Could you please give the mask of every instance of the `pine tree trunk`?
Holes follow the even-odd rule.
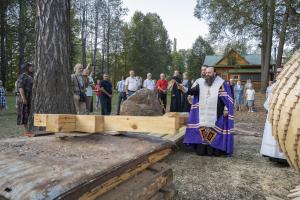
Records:
[[[35,68],[32,102],[32,113],[50,113],[54,114],[71,113],[75,113],[75,109],[73,101],[73,94],[71,86],[70,69],[70,16],[70,1],[52,0],[41,0],[37,2],[36,40],[36,47],[34,64]],[[32,116],[29,125],[32,128]]]
[[[270,63],[271,59],[272,43],[273,31],[275,12],[275,1],[273,0],[268,0],[267,3],[267,26],[264,22],[264,25],[266,25],[266,34],[264,39],[263,37],[263,41],[265,38],[265,47],[264,52],[262,52],[263,59],[262,68],[261,87],[261,92],[265,92],[267,85],[268,85],[269,77]],[[264,26],[263,29],[265,28]]]
[[[1,28],[0,39],[0,46],[1,56],[0,71],[1,75],[0,78],[3,82],[3,85],[6,86],[6,73],[8,62],[7,64],[6,47],[6,18],[7,2],[5,1],[0,4],[0,24]]]
[[[86,8],[87,4],[86,6],[86,1],[84,1],[84,4],[81,9],[82,9],[82,15],[81,30],[81,34],[82,50],[82,63],[83,67],[84,67],[88,66],[86,64]]]
[[[19,51],[19,74],[21,71],[21,66],[24,62],[24,51],[25,47],[24,38],[24,29],[25,19],[24,21],[25,13],[24,0],[18,0],[19,8],[19,16],[18,33]]]
[[[275,72],[277,72],[277,69],[281,67],[282,62],[283,50],[285,42],[286,32],[287,27],[288,25],[288,21],[289,17],[288,8],[286,8],[286,12],[285,12],[280,33],[279,43],[277,56],[276,61],[276,65]]]
[[[111,15],[110,6],[108,3],[108,11],[107,15],[108,15],[107,23],[107,27],[106,42],[107,42],[106,47],[106,68],[107,66],[106,71],[108,73],[110,73],[110,48],[111,32]]]
[[[96,65],[96,61],[97,47],[98,39],[97,41],[98,37],[98,31],[99,15],[99,7],[98,5],[94,6],[96,7],[95,20],[95,27],[94,32],[95,30],[94,46],[93,54],[92,59],[93,57],[92,64],[94,66]]]

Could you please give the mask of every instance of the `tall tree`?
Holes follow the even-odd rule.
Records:
[[[186,71],[186,58],[184,52],[180,51],[176,52],[178,51],[173,51],[171,55],[172,59],[171,70],[170,68],[170,73],[172,73],[175,71],[173,70],[178,70],[182,73]],[[171,75],[173,74],[168,74]]]
[[[224,53],[224,54],[228,53],[231,49],[233,49],[243,55],[247,54],[247,46],[246,42],[238,41],[234,41],[229,43],[225,46]]]
[[[291,40],[289,40],[291,46],[297,46],[297,41],[299,41],[299,32],[292,30],[299,30],[299,19],[296,17],[288,23],[287,30],[285,33],[284,30],[284,26],[279,25],[285,21],[283,20],[278,20],[278,16],[280,16],[283,9],[280,9],[280,6],[285,5],[289,6],[294,14],[298,16],[295,8],[299,6],[300,2],[296,0],[265,0],[259,1],[239,0],[235,1],[225,0],[197,0],[197,4],[195,8],[195,16],[200,19],[205,19],[208,21],[210,28],[210,35],[215,39],[222,40],[228,36],[228,35],[241,36],[251,39],[261,39],[261,45],[260,43],[261,51],[262,75],[261,79],[262,85],[262,90],[265,90],[268,80],[269,63],[271,58],[272,40],[277,37],[274,33],[274,27],[283,29],[280,33],[285,34],[289,34]],[[279,53],[284,47],[284,45],[279,45],[280,48]]]
[[[69,1],[53,0],[49,0],[45,1],[37,1],[37,7],[36,42],[36,47],[34,63],[35,71],[32,102],[33,113],[75,113],[75,108],[74,108],[70,74],[70,28],[70,5]]]
[[[94,23],[95,21],[94,30],[94,44],[92,60],[92,65],[95,66],[96,64],[97,49],[98,41],[99,21],[100,4],[99,1],[95,1],[95,10]]]
[[[188,72],[190,77],[195,79],[195,78],[199,77],[200,73],[200,69],[204,62],[205,58],[206,55],[210,55],[214,54],[214,51],[210,44],[200,36],[199,36],[194,43],[190,54],[188,57]]]
[[[270,67],[269,69],[271,59],[272,47],[273,31],[275,15],[275,0],[263,0],[263,8],[264,6],[263,13],[263,29],[262,33],[263,37],[262,42],[262,57],[261,84],[261,92],[265,92],[269,79],[269,75]]]
[[[86,0],[82,0],[80,5],[81,15],[80,21],[81,23],[81,33],[82,57],[82,64],[85,68],[87,66],[86,61],[86,57],[87,35],[87,2]]]
[[[5,87],[6,84],[7,68],[8,65],[7,60],[6,44],[7,34],[7,29],[6,16],[8,5],[8,0],[4,0],[0,5],[0,24],[1,28],[0,33],[0,48],[1,54],[0,52],[1,58],[1,64],[0,68],[1,78]]]
[[[24,29],[26,14],[26,9],[25,5],[24,0],[18,0],[19,8],[19,17],[18,32],[19,50],[19,73],[21,70],[21,66],[24,62],[25,47],[24,34]]]
[[[127,64],[130,68],[140,72],[140,74],[145,76],[147,72],[152,72],[153,76],[158,76],[162,72],[168,73],[168,67],[171,63],[171,42],[169,39],[167,31],[163,24],[162,20],[157,14],[153,13],[148,13],[145,15],[140,12],[136,12],[132,18],[128,28],[127,34],[125,39],[128,43],[126,49],[127,47]]]

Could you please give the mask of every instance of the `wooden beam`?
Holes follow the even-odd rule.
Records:
[[[161,116],[157,117],[153,116],[154,117],[136,116],[105,116],[104,119],[104,130],[109,131],[117,131],[138,132],[147,132],[158,133],[175,134],[179,128],[180,125],[178,115],[173,115],[175,116]]]
[[[34,126],[41,127],[46,127],[47,117],[49,115],[45,114],[34,114]]]
[[[62,115],[50,114],[43,118],[47,119],[46,124],[46,131],[53,132],[71,132],[76,131],[76,116],[74,115]]]
[[[79,132],[96,133],[103,132],[104,130],[104,117],[100,115],[76,115],[76,131]]]
[[[46,126],[46,131],[59,132],[83,132],[92,133],[108,131],[115,131],[138,132],[146,132],[168,134],[176,134],[180,126],[180,121],[178,113],[168,113],[167,115],[161,116],[112,116],[90,115],[71,115],[49,114],[35,114],[34,125],[43,127]]]

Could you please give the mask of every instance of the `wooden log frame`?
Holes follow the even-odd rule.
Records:
[[[74,132],[91,133],[95,133],[109,131],[143,132],[159,133],[166,134],[176,134],[181,126],[185,120],[181,118],[186,118],[186,114],[181,116],[179,113],[168,113],[163,116],[112,116],[90,115],[77,115],[55,114],[34,114],[34,126],[46,127],[46,131],[53,132]]]
[[[96,199],[107,200],[121,200],[119,199],[127,200],[131,200],[150,199],[158,193],[162,193],[168,190],[172,184],[173,176],[172,169],[167,164],[163,163],[157,163],[152,165],[142,172],[134,177],[124,182],[112,190],[106,193],[98,198]],[[172,194],[170,195],[171,197],[175,196],[176,190],[174,189]],[[161,199],[165,199],[163,194]]]
[[[172,150],[168,148],[168,149],[161,150],[153,153],[146,157],[142,157],[135,162],[128,163],[131,167],[123,173],[119,175],[119,171],[123,170],[121,167],[112,173],[105,174],[95,178],[89,182],[85,185],[81,185],[58,197],[58,199],[66,199],[66,200],[70,199],[89,200],[93,200],[111,190],[125,181],[135,176],[143,171],[155,163],[161,160],[170,154]],[[140,162],[141,158],[145,161]],[[83,191],[87,191],[84,194]]]
[[[142,140],[138,138],[128,137],[117,137],[101,134],[94,134],[79,138],[68,138],[63,142],[51,136],[33,138],[29,140],[25,138],[14,138],[0,141],[0,146],[10,144],[0,154],[0,198],[15,199],[32,199],[33,196],[39,199],[64,199],[68,200],[79,199],[93,199],[109,191],[125,181],[130,179],[164,158],[171,153],[172,144],[162,140]],[[15,170],[8,170],[14,168]]]

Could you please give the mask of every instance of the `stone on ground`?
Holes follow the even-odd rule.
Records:
[[[139,90],[131,96],[125,101],[124,101],[122,105],[120,114],[122,115],[137,116],[159,116],[163,115],[162,110],[162,106],[160,103],[156,93],[148,89],[144,88],[144,89]]]

